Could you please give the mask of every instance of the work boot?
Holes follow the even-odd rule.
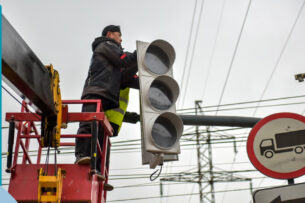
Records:
[[[83,157],[77,156],[75,163],[75,164],[82,165],[89,165],[91,160],[91,157],[87,156]]]
[[[115,188],[113,186],[107,183],[104,183],[104,190],[109,191],[111,191]]]

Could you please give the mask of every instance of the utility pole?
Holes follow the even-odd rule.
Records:
[[[203,203],[207,201],[212,203],[216,203],[215,202],[214,179],[213,170],[212,151],[211,140],[211,134],[209,130],[210,128],[208,125],[206,128],[207,134],[207,138],[201,134],[199,132],[199,127],[200,126],[196,125],[196,133],[197,155],[197,160],[199,180],[198,183],[199,185],[200,203]],[[203,102],[196,99],[195,104],[195,115],[197,116],[199,112],[198,111],[202,112],[200,104]],[[201,170],[208,167],[209,171],[209,177],[203,175]],[[200,140],[205,140],[206,138],[207,145],[202,145],[200,144]],[[210,188],[209,193],[204,193],[203,189],[208,187],[209,186]],[[203,188],[202,186],[202,182],[203,178],[206,183],[208,184]],[[209,199],[209,195],[210,193],[210,197]],[[207,150],[207,155],[206,153]]]
[[[214,182],[213,166],[212,151],[211,138],[211,134],[209,128],[210,128],[208,125],[207,129],[208,137],[207,141],[208,145],[209,162],[209,163],[210,183],[209,181],[210,185],[211,201],[211,202],[215,203],[215,199]]]
[[[199,133],[199,127],[200,126],[196,125],[196,134],[197,154],[197,160],[199,180],[198,183],[199,185],[200,203],[208,202],[215,203],[214,179],[213,168],[212,150],[211,139],[210,127],[206,126],[207,136],[203,136],[205,135]],[[199,112],[197,111],[199,110],[201,114],[202,112],[200,104],[203,102],[196,99],[195,104],[195,115],[197,116]],[[207,168],[209,172],[207,177],[204,173],[203,175],[201,170],[205,168]],[[204,145],[200,144],[200,140],[206,140],[207,144],[208,145]],[[203,192],[205,188],[209,188],[209,192]],[[204,187],[202,185],[203,179],[206,184]]]
[[[201,171],[202,167],[201,158],[201,151],[200,153],[201,146],[200,144],[201,136],[199,132],[199,127],[200,126],[196,125],[196,140],[197,156],[198,176],[199,180],[198,181],[199,189],[199,193],[200,203],[203,203],[204,195],[203,197],[203,192],[202,183],[203,175]],[[195,101],[195,114],[197,117],[198,113],[198,107],[200,110],[200,105],[201,101],[197,101],[199,100]]]

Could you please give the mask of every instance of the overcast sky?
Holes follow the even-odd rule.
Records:
[[[136,50],[136,40],[150,42],[156,39],[163,39],[172,44],[176,52],[176,59],[173,67],[175,78],[180,86],[180,96],[177,102],[177,109],[194,108],[194,100],[203,100],[202,106],[209,106],[305,95],[305,82],[299,83],[294,78],[295,73],[305,73],[305,21],[304,0],[187,0],[156,0],[152,1],[140,0],[114,0],[110,1],[98,0],[52,0],[47,1],[31,0],[22,1],[12,0],[0,0],[3,14],[44,64],[52,63],[55,69],[59,71],[62,99],[79,99],[87,73],[92,52],[91,44],[95,37],[100,36],[103,27],[110,24],[121,25],[123,46],[128,51]],[[110,182],[117,188],[108,194],[108,201],[159,196],[159,179],[151,183],[148,176],[154,171],[141,164],[141,150],[117,150],[126,147],[116,145],[111,155]],[[237,109],[224,111],[222,107],[210,109],[204,114],[264,117],[277,112],[292,112],[304,115],[305,110],[304,97],[291,99],[232,106],[225,108],[255,107],[260,104],[260,108]],[[238,153],[234,155],[233,144],[213,144],[213,159],[215,170],[255,170],[247,156],[245,142],[238,142]],[[180,202],[199,202],[198,185],[181,183],[165,182],[163,189],[163,195],[171,197],[130,200],[125,202],[159,202],[163,203]],[[251,202],[249,182],[235,183],[215,183],[216,202]],[[169,177],[172,173],[185,172],[196,172],[197,160],[195,145],[182,147],[179,161],[164,165],[162,177]],[[260,187],[286,184],[286,181],[268,178],[258,172],[233,174],[239,177],[253,178],[253,187]],[[140,125],[124,124],[119,137],[113,138],[111,142],[140,139]],[[20,105],[2,90],[2,118],[6,112],[15,112],[20,110]],[[130,95],[129,111],[139,112],[139,99],[138,92],[133,90]],[[225,131],[222,135],[240,137],[245,141],[248,130],[240,131]],[[125,178],[134,174],[145,178],[120,179],[120,174]],[[3,129],[3,150],[5,150],[7,130]],[[185,125],[185,133],[192,133],[195,129]],[[139,142],[131,142],[130,148],[140,148]],[[269,105],[299,103],[299,104],[263,107]],[[74,160],[73,155],[69,155],[62,160]],[[72,125],[69,132],[76,132],[77,127]],[[3,183],[8,183],[8,176],[4,175]],[[298,178],[295,182],[303,182],[305,178]],[[211,130],[222,129],[214,126]],[[225,193],[220,191],[235,190]],[[2,119],[4,126],[8,125]],[[187,112],[194,113],[194,109]],[[135,187],[121,187],[130,185]],[[7,162],[4,158],[3,165]],[[74,109],[79,111],[80,107]],[[182,194],[186,195],[173,197]]]

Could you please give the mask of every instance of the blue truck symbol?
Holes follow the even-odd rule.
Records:
[[[281,153],[294,151],[297,155],[303,153],[305,146],[305,130],[297,130],[299,131],[294,131],[282,133],[277,133],[274,138],[267,139],[263,139],[260,144],[260,150],[261,156],[265,156],[267,158],[272,158],[275,152],[276,153]]]

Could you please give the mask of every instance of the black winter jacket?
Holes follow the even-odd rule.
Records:
[[[122,71],[126,73],[125,69],[134,65],[137,60],[136,53],[124,52],[121,46],[113,40],[109,38],[103,37],[97,37],[92,44],[93,55],[92,56],[87,78],[83,89],[82,98],[88,95],[96,95],[111,102],[114,105],[110,108],[117,108],[119,105],[119,96],[120,86],[122,75]]]

